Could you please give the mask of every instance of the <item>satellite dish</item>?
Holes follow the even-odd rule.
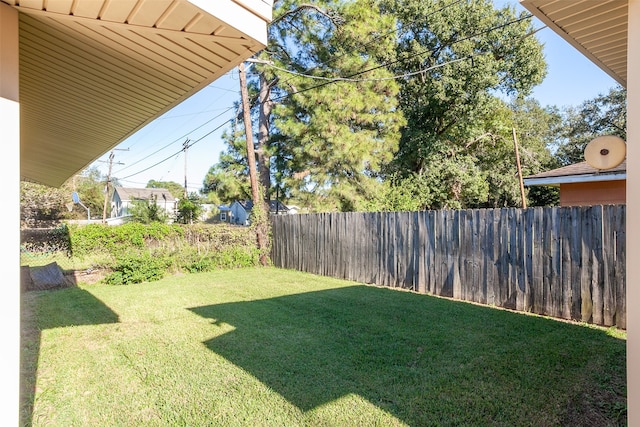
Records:
[[[613,135],[599,136],[588,143],[584,151],[584,156],[587,163],[596,169],[601,170],[614,168],[623,162],[626,156],[626,142],[621,138]]]
[[[74,203],[78,204],[80,201],[80,199],[77,193],[78,192],[73,192],[72,195],[72,199]]]

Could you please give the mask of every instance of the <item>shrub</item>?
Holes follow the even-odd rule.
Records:
[[[33,253],[47,253],[58,252],[70,254],[70,243],[69,230],[66,225],[61,225],[56,228],[48,229],[31,229],[21,230],[21,249]]]
[[[218,269],[240,268],[245,267],[257,266],[259,262],[259,253],[257,249],[252,249],[230,248],[218,252],[212,253],[202,257],[185,266],[185,269],[191,273],[211,271]]]
[[[148,281],[152,281],[159,280],[164,277],[164,274],[169,263],[165,257],[161,257],[156,254],[153,255],[147,252],[142,254],[129,256],[119,259],[114,268],[112,273],[105,277],[105,282],[114,285],[123,285],[140,283]]]
[[[82,226],[75,226],[71,229],[70,236],[72,255],[81,257],[100,251],[105,251],[117,257],[133,248],[144,248],[149,241],[161,241],[172,236],[181,236],[183,232],[178,225],[171,225],[159,223],[153,223],[148,225],[137,223],[127,223],[119,226],[110,226],[102,224],[90,224]]]
[[[207,225],[202,224],[194,225],[151,223],[153,224],[128,223],[118,226],[111,226],[103,224],[73,225],[45,232],[33,233],[23,230],[23,243],[20,250],[26,251],[27,242],[35,241],[35,234],[39,238],[38,248],[51,250],[45,256],[62,255],[68,256],[70,268],[75,269],[79,266],[104,268],[113,271],[105,279],[106,283],[121,285],[156,280],[162,277],[165,273],[182,271],[199,272],[259,265],[255,236],[255,231],[248,227],[238,227],[225,224]]]

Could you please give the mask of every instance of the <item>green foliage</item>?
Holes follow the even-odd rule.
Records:
[[[162,279],[169,264],[169,260],[160,256],[156,253],[152,254],[147,252],[143,252],[139,254],[128,255],[126,254],[121,256],[113,268],[113,272],[105,278],[105,283],[113,285],[122,285],[135,284],[150,281],[154,281]]]
[[[168,221],[169,217],[166,211],[161,206],[157,204],[157,195],[152,195],[148,200],[134,200],[129,208],[129,212],[131,216],[131,221],[146,224],[157,222],[163,223]]]
[[[206,195],[208,199],[218,203],[229,204],[236,200],[240,200],[251,199],[251,190],[249,182],[249,173],[246,158],[247,152],[245,139],[241,131],[237,129],[238,124],[235,120],[232,124],[232,129],[228,132],[224,132],[222,138],[227,146],[227,150],[219,155],[219,162],[211,167],[204,178],[202,193]]]
[[[254,203],[251,213],[251,228],[256,234],[257,247],[259,252],[260,263],[264,266],[268,265],[270,262],[269,258],[271,250],[271,223],[269,219],[269,205],[265,202],[263,203]],[[258,185],[259,200],[263,200],[263,191],[262,186]]]
[[[71,246],[68,227],[64,224],[52,229],[25,229],[21,231],[21,252],[25,252],[32,255],[58,252],[69,255]]]
[[[83,257],[98,252],[106,252],[118,256],[128,251],[132,248],[142,249],[149,241],[161,241],[182,236],[184,232],[180,226],[160,223],[145,224],[137,223],[128,223],[118,226],[110,226],[102,224],[91,224],[83,226],[70,226],[70,235],[71,250],[74,256]]]
[[[489,187],[487,200],[472,207],[522,207],[519,178],[517,174],[517,168],[513,133],[515,129],[522,172],[526,176],[554,168],[558,165],[549,148],[555,141],[554,130],[562,117],[552,108],[542,108],[536,100],[518,98],[507,104],[502,103],[495,106],[495,112],[485,126],[492,138],[483,140],[478,146],[476,154],[480,168],[487,172],[486,177]]]
[[[83,207],[72,202],[72,193],[77,192],[83,205],[89,208],[92,217],[101,217],[104,203],[104,179],[96,167],[84,171],[71,179],[60,188],[56,188],[23,181],[20,184],[20,199],[21,221],[24,226],[39,228],[56,226],[64,219],[74,219],[87,220],[87,212]],[[67,207],[71,206],[71,212]]]
[[[26,226],[40,228],[44,224],[56,223],[65,217],[70,216],[65,204],[71,203],[71,193],[62,189],[54,189],[43,185],[26,182],[20,182],[20,204],[21,222]],[[84,217],[86,220],[86,211]]]
[[[558,142],[556,155],[563,166],[584,161],[584,150],[587,144],[597,136],[606,135],[614,135],[626,140],[627,115],[626,111],[627,91],[619,85],[609,90],[609,94],[602,94],[593,99],[586,101],[579,106],[565,109],[562,125],[558,131]]]
[[[268,91],[272,100],[256,107],[269,110],[271,114],[260,123],[266,126],[269,138],[258,151],[266,163],[258,168],[265,168],[271,172],[271,182],[277,186],[279,198],[300,200],[316,210],[354,210],[375,194],[380,172],[396,151],[401,127],[405,122],[398,108],[397,94],[400,86],[382,64],[393,57],[395,46],[393,38],[380,36],[393,31],[395,20],[390,16],[381,14],[376,2],[368,0],[348,2],[319,1],[311,5],[287,0],[275,2],[274,19],[269,29],[269,46],[262,56],[275,63],[278,69],[255,64],[260,81],[251,83],[250,92],[255,95],[259,89]],[[250,198],[247,175],[245,140],[242,130],[234,127],[225,137],[228,148],[207,176],[203,192],[217,192],[219,201],[227,203],[233,200]],[[328,80],[350,77],[354,79],[329,84]],[[273,191],[267,191],[267,198],[274,198]]]
[[[193,192],[193,193],[188,194],[188,197],[179,199],[178,204],[178,211],[176,221],[183,224],[192,224],[198,221],[202,208],[200,197],[197,193]]]
[[[517,129],[524,174],[532,174],[556,165],[548,148],[554,141],[550,137],[558,126],[559,114],[525,98],[547,73],[541,43],[535,38],[531,19],[509,7],[496,9],[490,0],[479,0],[452,5],[448,0],[396,0],[339,2],[323,1],[310,5],[288,0],[275,3],[274,20],[269,30],[269,48],[261,55],[281,69],[255,64],[261,82],[254,81],[250,88],[254,97],[266,89],[277,104],[267,105],[269,138],[263,149],[270,162],[271,179],[280,197],[315,211],[520,206],[522,202],[515,165],[512,129]],[[229,149],[206,178],[205,188],[223,202],[249,197],[243,131],[235,127],[226,137]],[[331,77],[357,76],[349,81],[334,82]]]
[[[259,253],[256,249],[248,250],[240,248],[231,248],[217,252],[214,252],[207,255],[203,256],[186,266],[186,270],[192,273],[212,271],[222,269],[249,267],[257,266],[259,262]]]
[[[213,250],[221,250],[230,246],[254,246],[253,240],[251,240],[254,236],[252,230],[246,227],[237,227],[226,224],[196,224],[192,225],[179,227],[183,232],[183,239],[189,246],[198,248],[204,246]]]
[[[389,174],[386,189],[378,198],[384,210],[415,210],[449,208],[510,207],[522,205],[516,163],[513,130],[516,131],[523,174],[526,176],[556,167],[557,163],[548,147],[555,141],[555,131],[561,116],[553,109],[544,109],[533,99],[515,99],[510,104],[496,98],[492,102],[491,112],[478,119],[477,128],[469,134],[470,138],[463,147],[453,143],[437,149],[425,156],[425,167],[419,172],[396,171]],[[532,196],[535,200],[534,205],[551,203],[552,194],[546,194],[549,190],[535,190]]]
[[[393,31],[395,20],[393,16],[381,14],[376,2],[364,0],[349,2],[326,2],[320,6],[329,11],[326,16],[303,10],[291,18],[282,28],[287,30],[285,34],[271,32],[275,44],[281,47],[291,37],[302,50],[291,57],[283,55],[276,57],[281,66],[315,76],[315,79],[273,72],[287,85],[278,85],[277,90],[284,95],[296,92],[275,106],[270,146],[274,161],[275,177],[285,197],[307,201],[306,206],[316,211],[339,210],[346,211],[357,210],[377,193],[381,169],[392,159],[398,144],[401,128],[406,122],[398,106],[398,94],[400,86],[384,63],[395,58],[395,43],[393,37],[382,36]],[[352,80],[328,84],[324,79],[341,78],[355,76]],[[278,13],[287,13],[288,8]]]
[[[558,187],[545,186],[531,186],[528,190],[527,198],[529,202],[528,206],[532,207],[537,206],[558,206],[560,203],[560,196]]]
[[[388,173],[402,185],[404,178],[423,181],[422,186],[428,186],[431,202],[425,208],[515,205],[518,197],[511,131],[516,125],[519,105],[506,106],[501,97],[510,96],[516,100],[524,98],[544,77],[546,70],[541,44],[529,34],[534,29],[530,20],[508,8],[497,10],[489,0],[463,2],[450,8],[450,2],[442,0],[384,0],[382,9],[399,20],[397,57],[403,59],[393,64],[394,74],[410,73],[422,69],[422,73],[403,79],[400,97],[400,107],[407,119],[397,152]]]
[[[128,284],[156,280],[169,271],[177,272],[184,271],[191,272],[252,266],[258,266],[261,252],[257,250],[255,229],[247,227],[235,227],[224,224],[210,225],[202,224],[192,225],[156,223],[151,224],[129,223],[118,226],[111,226],[100,224],[93,224],[82,226],[70,226],[68,230],[71,256],[76,259],[90,258],[93,260],[100,259],[100,266],[112,270],[106,279],[108,284]]]
[[[73,178],[71,182],[69,182],[64,186],[71,185],[73,189],[69,193],[68,197],[70,201],[72,191],[76,191],[82,202],[89,210],[92,218],[102,218],[104,208],[105,192],[106,176],[102,175],[98,168],[94,167],[86,170],[80,175]],[[87,212],[81,205],[74,206],[75,217],[79,219],[86,219]],[[109,211],[106,215],[109,216]]]

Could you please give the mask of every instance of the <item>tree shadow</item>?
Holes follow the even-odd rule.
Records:
[[[35,393],[42,331],[48,329],[73,326],[108,324],[120,322],[118,315],[88,291],[75,287],[54,290],[23,292],[21,296],[20,373],[20,410],[19,414],[20,426],[31,426]],[[52,307],[65,307],[64,310],[52,310]]]
[[[577,378],[590,385],[588,366],[594,363],[612,363],[615,369],[624,369],[625,341],[614,338],[601,331],[561,322],[427,296],[366,286],[354,286],[252,301],[227,303],[191,308],[194,313],[211,320],[214,326],[231,325],[235,329],[203,343],[208,348],[248,372],[304,412],[336,400],[348,394],[356,394],[409,425],[458,425],[485,419],[487,424],[552,425],[543,423],[545,415],[536,415],[538,422],[525,418],[532,413],[548,411],[557,417],[557,408],[550,409],[558,400],[572,402],[581,397],[582,388],[565,384]],[[598,353],[604,342],[613,343],[614,354]],[[520,406],[509,407],[516,400]]]

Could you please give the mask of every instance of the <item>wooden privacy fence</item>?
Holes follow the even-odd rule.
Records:
[[[273,243],[271,257],[275,266],[388,287],[400,287],[422,293],[448,297],[555,317],[626,329],[625,268],[625,205],[516,209],[516,208],[376,213],[331,213],[272,216]]]

